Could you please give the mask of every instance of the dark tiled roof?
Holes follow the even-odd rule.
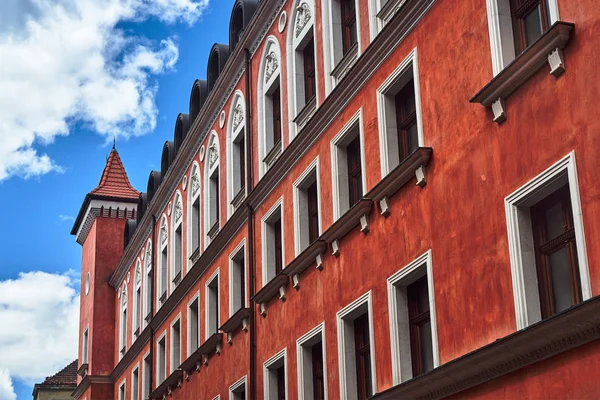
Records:
[[[77,386],[77,378],[78,360],[75,360],[54,375],[50,376],[45,379],[43,383],[35,385],[39,387],[48,386]]]
[[[140,193],[132,187],[130,183],[118,152],[113,148],[109,156],[98,186],[88,194],[93,195],[111,197],[122,199],[137,199]]]

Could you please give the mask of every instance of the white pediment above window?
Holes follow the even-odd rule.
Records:
[[[307,2],[303,2],[296,8],[296,14],[294,32],[295,38],[299,38],[301,34],[306,28],[312,24],[312,15],[310,6]]]

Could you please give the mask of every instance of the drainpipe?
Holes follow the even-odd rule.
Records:
[[[256,375],[255,366],[256,362],[255,315],[256,304],[252,299],[255,294],[255,278],[253,217],[254,213],[250,204],[246,203],[247,207],[248,245],[249,286],[250,298],[250,314],[249,318],[250,330],[250,348],[249,361],[250,365],[249,374],[249,388],[250,400],[256,400]],[[252,168],[252,144],[251,123],[250,124],[252,107],[251,98],[251,73],[250,52],[248,48],[244,49],[246,63],[245,96],[245,107],[246,111],[245,126],[245,130],[247,139],[246,146],[246,188],[248,194],[253,190]]]
[[[156,216],[152,214],[152,256],[151,254],[152,260],[151,278],[150,290],[151,294],[150,298],[151,302],[150,307],[150,312],[153,317],[154,314],[155,294],[154,290],[155,262],[154,264],[155,256],[155,250],[157,245],[156,236]],[[154,345],[154,339],[155,333],[154,329],[150,326],[150,347],[149,351],[150,361],[150,366],[149,370],[150,376],[149,382],[148,395],[152,394],[152,390],[154,383],[154,357],[153,353]]]

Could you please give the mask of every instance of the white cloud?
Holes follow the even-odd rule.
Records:
[[[10,385],[9,376],[31,384],[41,382],[47,376],[52,375],[77,358],[78,348],[79,313],[79,280],[73,271],[62,274],[52,274],[39,272],[21,273],[16,279],[0,281],[0,320],[2,324],[0,331],[0,348],[2,352],[0,359],[0,400],[10,399]]]
[[[154,129],[158,112],[154,100],[157,89],[155,76],[172,70],[179,56],[175,37],[165,38],[157,43],[120,28],[123,22],[157,19],[165,23],[183,22],[191,25],[200,17],[208,5],[208,0],[8,0],[0,2],[0,58],[2,62],[0,80],[0,181],[16,175],[28,178],[61,169],[52,159],[38,151],[39,147],[51,143],[59,135],[68,135],[74,123],[82,123],[108,138],[115,136],[127,137],[141,135]]]
[[[0,369],[0,400],[16,400],[16,396],[8,370],[4,369]]]

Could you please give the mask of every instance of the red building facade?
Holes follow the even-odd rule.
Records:
[[[557,398],[596,399],[600,394],[594,375],[600,365],[600,268],[600,249],[594,239],[600,232],[600,187],[597,182],[600,121],[592,117],[600,88],[595,82],[599,25],[594,2],[491,0],[462,1],[400,0],[237,0],[232,10],[229,45],[215,45],[208,58],[207,79],[192,85],[189,113],[177,116],[173,140],[164,143],[160,171],[151,171],[146,192],[140,194],[130,186],[116,150],[112,151],[98,188],[89,193],[72,230],[83,247],[79,384],[73,396],[78,399],[234,399]]]

